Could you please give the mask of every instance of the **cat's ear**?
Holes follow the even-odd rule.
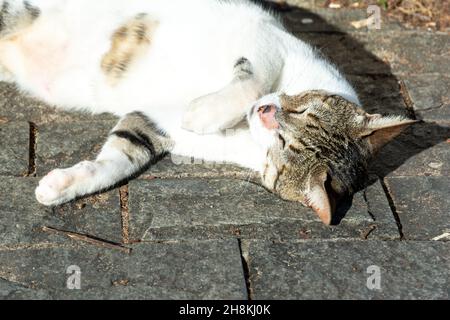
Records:
[[[393,139],[397,136],[405,129],[409,126],[420,121],[407,119],[400,117],[384,117],[375,113],[374,115],[367,115],[368,122],[367,123],[361,134],[361,137],[367,140],[373,152],[376,152]]]
[[[327,187],[328,173],[325,171],[317,175],[314,175],[310,178],[309,189],[306,195],[307,201],[307,205],[313,209],[319,217],[324,224],[329,225],[331,224],[333,215],[336,209],[336,205],[337,201],[336,193],[332,191],[330,187]]]

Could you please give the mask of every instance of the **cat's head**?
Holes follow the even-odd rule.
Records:
[[[262,173],[262,179],[265,186],[278,194],[285,200],[298,201],[312,208],[325,224],[330,224],[338,201],[343,196],[359,190],[365,182],[368,162],[380,148],[400,133],[409,125],[417,121],[396,117],[386,117],[366,113],[356,105],[339,96],[320,91],[309,91],[296,96],[274,94],[263,98],[249,111],[248,118],[252,135],[267,151],[266,163]]]

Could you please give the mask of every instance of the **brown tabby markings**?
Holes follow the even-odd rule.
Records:
[[[296,96],[281,95],[279,108],[274,116],[278,126],[278,140],[271,146],[267,155],[266,167],[262,176],[264,185],[278,194],[285,200],[298,201],[312,208],[325,224],[330,224],[339,199],[346,194],[352,194],[363,187],[367,171],[368,162],[380,148],[416,121],[392,117],[383,117],[379,115],[371,115],[366,113],[356,105],[339,96],[320,91],[310,91]]]
[[[27,1],[23,1],[23,11],[19,12],[20,13],[11,11],[11,7],[9,1],[5,0],[2,5],[0,9],[0,37],[5,38],[3,37],[11,36],[15,34],[25,28],[29,26],[40,16],[41,12],[39,8],[33,6]]]
[[[266,182],[266,186],[276,191],[285,199],[309,203],[303,192],[310,188],[311,179],[325,172],[331,174],[333,187],[339,192],[346,191],[352,192],[360,186],[360,179],[364,177],[369,152],[364,147],[364,143],[359,144],[353,126],[354,119],[362,113],[357,107],[340,97],[329,95],[319,91],[315,91],[296,96],[281,95],[280,100],[282,108],[275,117],[281,126],[279,133],[280,144],[271,149],[268,156],[271,160],[267,164],[263,177]],[[270,168],[272,164],[275,168]]]
[[[132,62],[150,46],[151,42],[151,37],[158,25],[158,22],[149,18],[147,14],[138,14],[138,15],[121,27],[114,33],[111,40],[112,42],[110,51],[105,54],[102,60],[101,67],[111,85],[115,85],[124,75],[128,70]]]
[[[143,114],[139,112],[134,112],[123,117],[116,127],[111,131],[111,138],[109,142],[116,150],[120,150],[126,155],[130,162],[137,164],[142,167],[147,163],[157,159],[168,151],[173,147],[173,141],[168,137],[148,118]]]

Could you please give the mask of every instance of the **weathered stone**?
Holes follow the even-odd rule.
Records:
[[[449,198],[450,182],[448,177],[393,177],[387,179],[387,184],[392,197],[399,217],[402,225],[403,234],[406,239],[430,240],[443,234],[450,231],[450,202]]]
[[[445,121],[450,122],[450,94],[448,89],[450,88],[450,77],[446,73],[442,74],[428,74],[410,75],[404,77],[407,90],[412,101],[414,110],[417,117],[422,120],[441,121]],[[447,63],[450,63],[450,56],[449,58]]]
[[[29,121],[37,124],[41,124],[57,122],[63,122],[70,126],[72,122],[76,121],[109,120],[114,120],[117,118],[110,114],[93,115],[85,112],[65,111],[51,107],[18,91],[14,85],[0,82],[0,117],[4,117],[12,121]]]
[[[322,9],[317,8],[312,10],[307,10],[300,8],[293,8],[292,6],[291,10],[287,10],[282,16],[285,24],[290,31],[298,33],[299,32],[343,32],[347,30],[356,30],[352,27],[351,22],[367,18],[367,14],[365,10],[344,10]]]
[[[363,109],[369,113],[380,113],[386,115],[396,115],[409,116],[409,112],[404,102],[404,100],[400,92],[400,89],[398,81],[393,75],[352,75],[347,78],[353,85],[359,97]]]
[[[48,300],[52,298],[43,290],[34,290],[27,287],[23,285],[13,282],[7,281],[2,279],[0,274],[0,298],[5,299],[18,300],[16,299],[28,300],[32,299],[37,300]]]
[[[407,130],[382,149],[380,153],[372,163],[372,170],[382,177],[387,176],[450,176],[450,166],[449,162],[450,156],[450,146],[448,139],[450,136],[450,126],[445,126],[432,123],[421,123],[413,126]]]
[[[350,34],[322,34],[295,32],[298,37],[314,45],[328,58],[347,74],[357,74],[361,75],[368,74],[384,75],[399,74],[438,73],[448,74],[450,70],[449,56],[446,52],[450,39],[446,34],[410,31],[400,32],[386,32],[382,30],[370,32],[354,32]],[[405,48],[414,48],[414,50],[405,50]]]
[[[12,122],[2,123],[0,118],[0,175],[19,176],[23,176],[28,173],[29,161],[30,130],[28,122]]]
[[[280,243],[252,241],[243,243],[243,252],[249,266],[251,291],[253,299],[411,299],[449,299],[450,259],[450,243],[441,242],[357,241],[312,241]],[[371,265],[380,269],[380,289],[369,289],[367,284],[377,284],[368,277],[375,275],[370,270]]]
[[[160,244],[144,244],[134,246],[130,255],[114,250],[81,245],[75,245],[71,247],[46,249],[4,251],[0,250],[0,278],[12,282],[12,287],[4,289],[0,286],[1,299],[18,299],[34,297],[30,293],[31,289],[37,295],[33,298],[50,297],[54,299],[230,299],[246,299],[247,295],[239,247],[236,240],[223,241],[191,242]],[[69,290],[66,285],[68,279],[72,274],[65,273],[69,266],[79,266],[81,273],[81,290]],[[22,292],[14,288],[17,283],[28,292],[22,297]]]
[[[350,237],[399,238],[396,224],[381,186],[378,182],[354,197],[352,206],[339,226],[335,227],[325,227],[311,210],[298,203],[284,201],[261,187],[249,182],[227,179],[204,179],[156,180],[149,181],[131,181],[129,189],[130,232],[132,240],[145,240],[205,239],[221,237],[288,239]]]
[[[0,223],[0,246],[8,245],[9,246],[53,242],[64,242],[68,241],[65,236],[43,233],[41,227],[48,226],[61,230],[74,232],[88,235],[114,242],[122,242],[122,236],[120,202],[117,190],[80,200],[74,203],[52,209],[39,205],[34,196],[34,190],[37,185],[38,179],[32,178],[18,178],[0,177]]]
[[[365,48],[363,44],[352,37],[348,35],[340,34],[334,34],[322,33],[318,34],[314,33],[304,33],[300,32],[294,34],[300,39],[312,45],[346,74],[356,74],[361,75],[372,74],[391,75],[390,67]],[[349,59],[349,52],[351,52],[351,59]]]
[[[37,175],[41,176],[56,168],[63,168],[72,166],[83,160],[95,159],[97,155],[107,138],[109,131],[113,128],[116,123],[115,121],[86,121],[68,124],[66,123],[56,123],[44,125],[38,127],[36,159],[36,165]]]
[[[359,22],[368,18],[367,9],[341,9],[337,10],[328,8],[319,8],[307,9],[291,7],[289,8],[280,7],[284,22],[289,30],[296,33],[303,32],[333,32],[337,33],[342,32],[362,31],[373,32],[378,32],[375,25],[365,26],[357,28],[351,23]],[[389,28],[389,30],[400,30],[404,28],[400,23],[386,16],[382,16],[380,28],[384,29]]]
[[[366,48],[381,60],[389,63],[394,73],[399,74],[440,73],[447,74],[450,72],[450,52],[447,50],[450,45],[450,37],[445,33],[435,33],[415,31],[394,32],[385,32],[381,29],[380,32],[372,32],[367,34],[361,33],[357,33],[351,34],[355,39],[362,42]]]

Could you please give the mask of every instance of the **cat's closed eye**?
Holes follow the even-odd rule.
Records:
[[[305,113],[308,109],[309,108],[305,106],[305,107],[300,108],[297,110],[289,110],[285,111],[290,115],[294,115],[293,116],[297,115],[301,115]]]

